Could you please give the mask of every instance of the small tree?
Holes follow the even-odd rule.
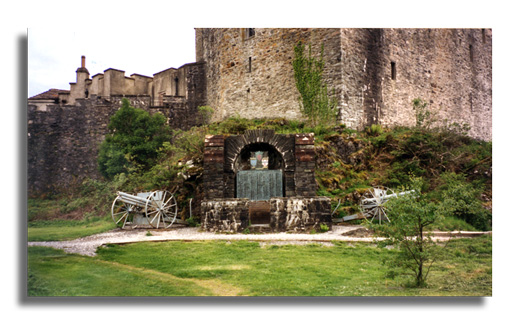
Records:
[[[100,172],[107,178],[111,179],[116,175],[120,173],[128,173],[134,169],[148,170],[154,165],[160,154],[160,148],[171,140],[171,132],[166,123],[166,119],[163,115],[158,113],[151,115],[146,111],[132,107],[127,99],[124,98],[120,109],[112,116],[108,125],[109,131],[101,145],[98,157],[98,164]]]
[[[421,193],[421,189],[423,182],[419,177],[411,180],[413,193],[390,199],[387,203],[387,214],[391,222],[381,225],[371,225],[378,233],[388,238],[388,242],[398,248],[398,252],[391,261],[387,264],[391,269],[390,274],[396,274],[413,275],[415,282],[415,286],[420,287],[424,286],[431,267],[435,260],[438,248],[428,232],[426,231],[426,227],[433,224],[442,217],[441,215],[442,207],[435,203],[427,200]],[[404,270],[400,272],[393,269],[401,269]]]
[[[293,61],[293,67],[296,86],[300,94],[300,98],[302,114],[308,118],[312,126],[319,124],[323,124],[327,125],[336,123],[337,113],[337,101],[333,96],[329,97],[328,88],[322,77],[324,66],[323,53],[324,47],[321,45],[321,52],[319,58],[313,57],[311,51],[311,45],[309,45],[308,57],[304,55],[305,47],[301,41],[294,47],[295,57]]]

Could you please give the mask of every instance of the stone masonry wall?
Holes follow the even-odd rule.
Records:
[[[291,232],[303,232],[311,230],[320,230],[320,224],[324,224],[330,227],[332,225],[331,210],[331,202],[329,197],[286,197],[284,198],[270,198],[271,210],[271,221],[270,226],[273,231],[278,232],[288,231]]]
[[[292,70],[292,62],[294,55],[294,47],[300,39],[304,44],[313,44],[313,54],[319,55],[321,44],[324,43],[324,58],[326,62],[324,76],[332,84],[341,84],[341,65],[339,49],[340,41],[338,29],[319,29],[299,28],[281,29],[255,28],[255,36],[248,37],[245,29],[235,28],[206,28],[196,30],[197,40],[197,61],[206,63],[207,86],[208,104],[216,110],[215,119],[220,120],[237,114],[244,118],[285,117],[291,119],[297,119],[301,117],[296,88]]]
[[[62,192],[80,183],[86,178],[101,179],[97,164],[97,158],[99,147],[108,131],[108,125],[110,118],[120,107],[123,96],[113,96],[110,100],[93,98],[89,99],[77,99],[75,105],[49,105],[44,109],[35,105],[29,104],[27,113],[28,129],[28,191],[30,195],[55,192]],[[125,96],[134,107],[144,109],[152,113],[159,112],[166,116],[171,127],[183,129],[187,129],[201,122],[195,103],[188,104],[184,101],[167,104],[161,107],[150,107],[150,96]]]
[[[426,101],[441,121],[446,119],[448,122],[467,123],[471,126],[470,136],[491,141],[492,121],[491,103],[492,95],[491,79],[492,67],[491,47],[492,39],[491,29],[341,29],[341,48],[344,65],[342,91],[345,95],[343,121],[347,126],[366,125],[377,123],[388,126],[397,125],[415,125],[415,114],[411,103],[414,98],[420,98]],[[394,65],[394,78],[392,74],[392,65]]]
[[[415,124],[415,116],[411,103],[414,98],[423,98],[437,114],[440,120],[470,124],[470,137],[492,140],[492,75],[492,33],[490,29],[358,29],[352,28],[330,29],[296,28],[277,29],[255,28],[254,36],[248,37],[247,29],[233,28],[205,28],[196,30],[197,61],[206,63],[208,105],[216,110],[214,117],[217,121],[236,114],[247,118],[280,117],[297,120],[301,117],[292,66],[294,47],[298,41],[313,45],[313,54],[318,55],[320,47],[323,43],[325,66],[324,77],[330,89],[334,88],[338,101],[341,122],[350,128],[357,129],[376,123],[388,126]]]
[[[56,105],[48,106],[46,111],[36,111],[35,106],[29,105],[28,110],[28,188],[29,194],[46,193],[58,191],[65,191],[70,187],[81,182],[85,177],[100,178],[96,160],[99,145],[103,140],[107,131],[107,127],[110,117],[118,109],[114,105],[100,102],[94,107],[90,100],[77,100],[78,105],[70,106],[60,106]]]
[[[330,227],[332,225],[330,197],[297,197],[283,198],[270,198],[270,216],[269,231],[276,232],[308,232],[314,230],[319,231],[321,223]],[[205,231],[216,232],[226,232],[233,233],[242,232],[250,226],[249,205],[249,199],[226,198],[227,199],[218,199],[206,200],[201,203],[201,229]]]
[[[230,232],[235,233],[243,231],[249,224],[249,199],[214,199],[216,200],[203,201],[201,204],[201,229],[206,231],[217,232]]]

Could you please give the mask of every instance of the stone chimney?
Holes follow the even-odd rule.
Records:
[[[81,56],[81,67],[76,70],[77,73],[85,73],[89,74],[89,72],[86,68],[85,63],[85,56]],[[88,76],[87,77],[88,79]]]

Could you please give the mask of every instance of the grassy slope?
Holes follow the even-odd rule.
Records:
[[[33,247],[29,248],[29,270],[28,295],[75,296],[195,296],[218,295],[271,296],[474,296],[491,295],[491,236],[482,238],[453,240],[443,254],[432,272],[427,289],[403,288],[404,281],[386,278],[382,259],[396,251],[362,244],[354,246],[339,243],[332,247],[325,247],[317,245],[297,246],[291,245],[262,247],[256,242],[178,242],[142,243],[119,246],[110,246],[99,249],[99,255],[94,258],[72,255],[47,248]]]

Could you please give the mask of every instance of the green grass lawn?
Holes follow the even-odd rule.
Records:
[[[34,221],[28,222],[28,241],[59,241],[72,240],[78,238],[100,233],[116,228],[114,223],[111,218],[106,217],[104,218],[96,218],[93,220],[63,220],[41,221]]]
[[[330,247],[315,244],[307,245],[270,245],[262,246],[257,242],[242,241],[152,242],[121,245],[111,245],[98,249],[98,256],[92,257],[65,254],[57,250],[40,247],[30,247],[28,251],[28,296],[35,296],[284,296],[490,296],[492,272],[491,251],[491,236],[477,238],[453,240],[442,254],[431,274],[426,288],[407,288],[407,278],[390,279],[385,277],[386,270],[382,264],[383,258],[396,251],[365,244],[338,243]]]

